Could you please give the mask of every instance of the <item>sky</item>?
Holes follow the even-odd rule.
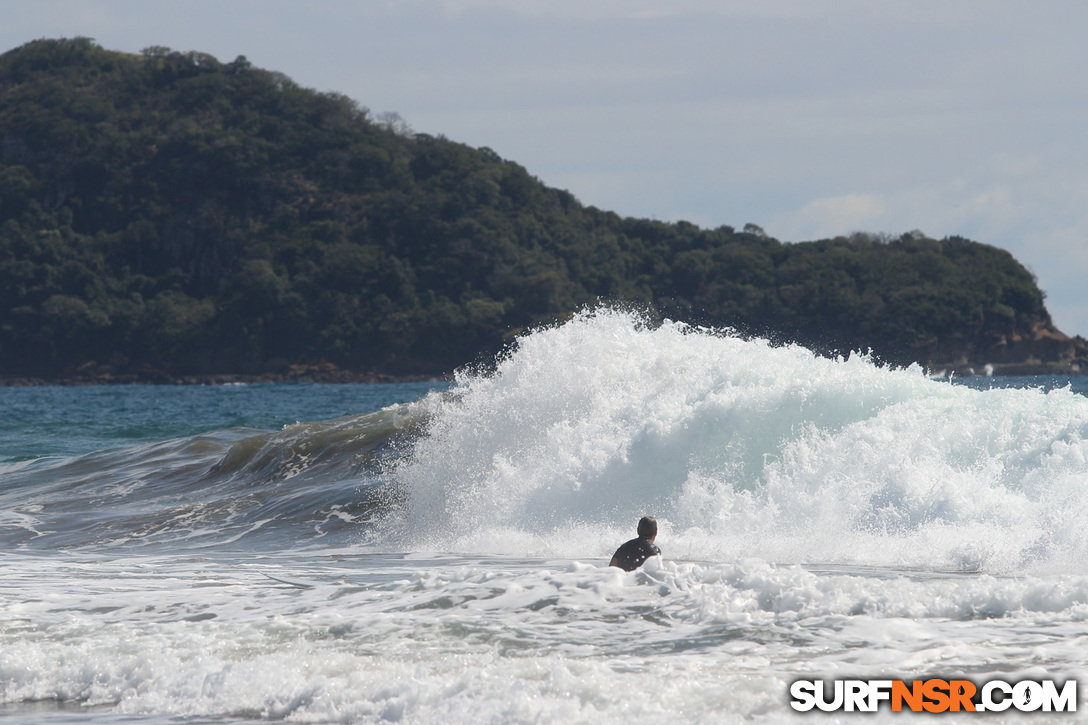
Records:
[[[255,66],[282,72],[303,86],[345,94],[377,114],[396,112],[415,130],[494,150],[550,185],[568,190],[584,203],[625,215],[711,226],[757,224],[781,241],[804,241],[863,231],[897,235],[917,229],[934,238],[959,235],[1006,249],[1036,274],[1057,327],[1068,334],[1088,336],[1088,47],[1088,4],[1079,0],[604,0],[154,0],[6,0],[0,7],[0,52],[39,38],[89,36],[106,48],[134,52],[153,45],[210,53],[225,63],[242,54]]]

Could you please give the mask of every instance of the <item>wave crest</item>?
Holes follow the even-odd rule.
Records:
[[[645,512],[660,517],[662,547],[688,559],[757,556],[777,561],[1003,571],[1084,561],[1088,543],[1079,523],[1088,507],[1083,481],[1088,473],[1088,400],[1067,390],[977,390],[928,379],[920,368],[889,369],[861,355],[829,360],[806,350],[668,322],[654,328],[630,313],[599,310],[524,337],[491,375],[464,375],[395,476],[408,500],[402,517],[384,533],[399,546],[520,554],[605,555]]]

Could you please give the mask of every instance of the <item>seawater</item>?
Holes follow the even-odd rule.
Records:
[[[601,311],[528,335],[487,374],[462,373],[452,384],[34,388],[0,390],[0,720],[19,723],[454,722],[782,722],[835,718],[791,711],[787,686],[799,677],[1085,679],[1088,644],[1088,402],[1085,378],[932,380],[919,369],[883,369],[861,355],[831,361],[804,350],[670,323],[655,328],[628,314]],[[628,574],[605,565],[645,513],[657,515],[664,557]],[[1015,722],[1020,715],[987,714],[988,722]],[[904,714],[881,712],[875,720],[902,720]]]

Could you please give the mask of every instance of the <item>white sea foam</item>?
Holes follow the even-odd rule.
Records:
[[[667,323],[653,330],[627,313],[597,311],[527,337],[491,376],[464,376],[397,477],[410,494],[404,534],[395,543],[421,548],[515,554],[602,555],[646,512],[662,520],[660,542],[672,556],[696,560],[756,556],[777,561],[913,567],[999,572],[1084,570],[1088,555],[1088,486],[1088,400],[1067,390],[976,390],[928,379],[919,368],[891,370],[856,355],[834,361],[800,349]]]
[[[855,676],[862,674],[1006,676],[1082,676],[1083,624],[1088,615],[1088,577],[907,576],[888,571],[814,571],[749,559],[711,566],[654,560],[633,574],[586,563],[487,558],[369,558],[301,561],[288,557],[256,563],[206,561],[199,567],[170,559],[56,561],[32,557],[8,558],[0,605],[0,703],[67,702],[102,713],[285,719],[301,722],[625,722],[639,714],[648,722],[761,720],[775,722],[794,718],[784,696],[789,682],[802,675]],[[289,580],[308,578],[309,590],[282,584],[263,575],[270,571]]]

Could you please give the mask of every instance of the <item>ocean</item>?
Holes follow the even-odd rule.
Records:
[[[655,327],[621,311],[597,311],[527,335],[488,373],[461,372],[453,382],[370,385],[259,384],[210,387],[160,386],[0,388],[0,721],[16,723],[244,723],[267,720],[318,723],[675,723],[903,721],[910,713],[799,713],[790,706],[790,683],[805,679],[927,679],[1088,681],[1088,378],[931,379],[919,368],[890,369],[859,355],[827,360],[806,350],[670,323]],[[629,574],[606,565],[644,513],[657,516],[662,557]],[[1078,713],[1032,713],[1032,722],[1085,720]],[[985,722],[1019,722],[1026,714],[1012,710],[984,715]],[[972,713],[945,713],[944,720],[977,719]]]

